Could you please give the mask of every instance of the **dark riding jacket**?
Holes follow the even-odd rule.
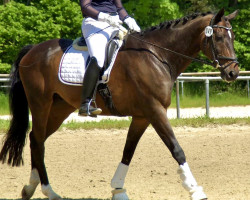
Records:
[[[118,13],[121,20],[123,20],[127,18],[128,16],[128,14],[123,6],[121,2],[121,0],[80,0],[81,12],[82,10],[83,17],[90,17],[96,19],[98,19],[98,16],[99,12],[110,13]]]

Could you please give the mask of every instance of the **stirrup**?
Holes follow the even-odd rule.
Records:
[[[80,116],[84,116],[97,117],[97,115],[99,115],[102,111],[101,109],[96,107],[92,107],[91,104],[92,100],[90,101],[85,103],[80,107],[78,115]]]

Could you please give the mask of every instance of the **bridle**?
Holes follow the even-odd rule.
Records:
[[[210,39],[212,41],[210,42],[213,59],[213,63],[212,63],[214,67],[220,69],[224,69],[231,65],[233,63],[239,64],[238,63],[237,58],[234,58],[223,56],[218,55],[217,51],[216,50],[213,34],[213,29],[216,28],[222,28],[227,30],[230,38],[232,37],[230,32],[233,26],[229,27],[217,25],[214,24],[214,20],[215,16],[214,15],[210,22],[210,25],[205,28],[205,33],[207,41]],[[232,61],[226,65],[222,65],[220,64],[220,60],[223,60]]]
[[[213,37],[213,29],[216,28],[222,28],[228,30],[229,36],[231,36],[231,32],[229,31],[233,28],[232,27],[228,27],[216,25],[214,23],[215,14],[210,22],[210,25],[205,28],[205,34],[207,39],[210,39],[211,37],[211,49],[213,57],[213,62],[210,62],[203,59],[191,57],[186,55],[172,50],[167,48],[162,47],[158,45],[139,38],[132,34],[130,34],[130,37],[132,37],[138,40],[151,45],[160,49],[167,51],[185,58],[190,59],[193,61],[202,63],[208,65],[212,66],[218,69],[224,69],[231,65],[233,63],[239,64],[238,63],[237,58],[233,58],[222,56],[217,55],[215,44]],[[227,60],[231,61],[230,63],[225,66],[220,64],[219,60]]]

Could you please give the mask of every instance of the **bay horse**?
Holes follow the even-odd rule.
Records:
[[[139,33],[131,33],[128,37],[125,44],[120,50],[114,65],[108,85],[112,94],[113,102],[118,112],[124,116],[132,116],[132,121],[129,128],[123,155],[111,183],[114,200],[129,200],[123,187],[128,168],[138,143],[146,128],[151,124],[170,151],[179,166],[178,171],[184,187],[190,194],[190,198],[194,200],[207,199],[202,187],[198,185],[186,161],[185,155],[175,136],[167,117],[167,109],[171,102],[171,93],[176,79],[187,67],[193,61],[203,61],[195,58],[201,50],[221,72],[221,77],[228,82],[236,79],[239,73],[239,68],[233,46],[234,36],[230,21],[236,17],[238,10],[226,16],[223,9],[216,13],[194,14],[169,22],[165,22]],[[39,44],[26,46],[20,52],[13,69],[10,96],[10,105],[12,116],[10,127],[5,137],[0,156],[0,160],[14,166],[18,166],[23,163],[22,154],[29,125],[29,108],[32,116],[32,128],[29,135],[31,154],[31,172],[29,184],[24,186],[22,192],[22,199],[29,200],[40,182],[42,191],[50,200],[58,200],[62,198],[55,193],[49,183],[44,160],[45,142],[47,138],[55,132],[66,118],[80,106],[81,87],[76,87],[63,84],[58,80],[58,71],[59,63],[65,49],[61,44],[69,45],[65,39],[53,39]],[[106,106],[101,96],[97,94],[96,101],[103,111],[102,115],[111,115],[110,111]]]

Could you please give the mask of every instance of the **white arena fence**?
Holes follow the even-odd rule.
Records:
[[[197,82],[197,81],[206,83],[205,84],[206,96],[206,116],[210,118],[209,105],[209,85],[210,81],[222,81],[221,77],[219,77],[220,73],[221,72],[200,72],[196,73],[183,73],[177,78],[176,85],[176,102],[177,118],[180,118],[180,86],[179,86],[181,83],[181,88],[182,96],[184,91],[184,85],[183,87],[184,82]],[[237,79],[238,80],[246,80],[247,84],[247,90],[248,98],[250,98],[249,88],[249,84],[250,76],[250,71],[242,71],[241,70],[240,75]],[[9,74],[0,74],[0,87],[3,88],[9,87],[10,79]]]
[[[180,89],[179,85],[181,82],[181,91],[183,96],[184,94],[183,95],[184,87],[184,85],[183,87],[184,82],[196,82],[198,81],[203,82],[205,83],[206,99],[206,116],[209,117],[210,117],[209,96],[209,85],[210,81],[223,81],[221,77],[219,77],[220,73],[221,72],[199,72],[197,73],[183,73],[177,78],[176,85],[176,102],[177,114],[177,118],[180,118]],[[239,80],[246,80],[247,88],[247,93],[248,98],[250,98],[249,89],[249,84],[250,76],[250,71],[241,71],[240,74],[241,75],[237,77],[236,81]]]

